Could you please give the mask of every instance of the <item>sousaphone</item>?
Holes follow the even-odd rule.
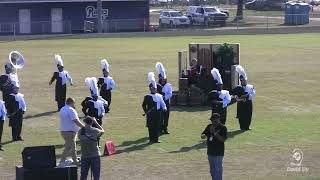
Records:
[[[23,58],[22,54],[17,51],[12,51],[9,55],[9,61],[16,70],[18,69],[22,69],[24,67],[25,61],[24,56]]]

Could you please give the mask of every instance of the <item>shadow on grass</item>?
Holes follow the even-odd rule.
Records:
[[[16,141],[9,140],[11,141],[6,141],[0,144],[2,145],[6,145],[14,142]]]
[[[184,147],[180,148],[180,150],[168,152],[171,153],[179,153],[188,152],[192,150],[198,150],[206,148],[206,141],[200,141],[199,143],[192,146],[186,147]]]
[[[121,144],[122,145],[120,145],[116,147],[121,149],[117,150],[117,154],[133,152],[133,151],[137,151],[142,150],[146,147],[150,145],[148,140],[150,139],[148,137],[145,137],[138,139],[134,141],[126,141]]]
[[[236,131],[232,131],[228,132],[228,138],[234,138],[236,136],[241,134],[245,132],[246,131],[240,130],[234,130]]]
[[[40,117],[49,116],[59,111],[48,111],[50,112],[46,112],[34,115],[28,115],[24,117],[24,119],[39,118]]]
[[[198,112],[211,110],[211,107],[208,105],[199,105],[197,106],[173,106],[169,107],[172,109],[170,109],[171,111],[184,112]]]

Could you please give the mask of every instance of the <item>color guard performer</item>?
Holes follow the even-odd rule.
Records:
[[[146,126],[148,127],[149,135],[149,143],[160,143],[159,138],[160,129],[161,115],[161,111],[166,111],[167,109],[166,105],[163,99],[162,95],[157,93],[156,85],[155,76],[153,72],[149,72],[148,74],[149,86],[150,93],[145,96],[144,95],[144,100],[142,106],[144,112],[147,120]]]
[[[87,116],[88,116],[96,118],[97,121],[100,126],[102,126],[102,121],[105,114],[105,105],[106,101],[102,99],[99,95],[97,83],[97,79],[95,77],[89,78],[89,77],[85,79],[85,81],[86,85],[90,88],[91,94],[91,96],[86,97],[84,101],[81,103],[82,107],[82,111],[86,117]],[[100,138],[98,138],[98,144],[99,146],[99,142]]]
[[[60,55],[55,55],[55,59],[58,70],[58,72],[54,72],[49,84],[50,86],[56,79],[55,94],[55,99],[57,103],[58,107],[58,111],[59,110],[65,105],[66,97],[67,85],[66,87],[67,81],[67,79],[72,87],[73,83],[73,82],[71,77],[67,70],[66,72],[64,69],[63,61]]]
[[[223,86],[223,84],[221,76],[218,69],[214,68],[211,70],[211,74],[214,80],[215,85],[216,85],[214,89],[210,92],[208,97],[211,102],[212,108],[212,113],[216,113],[220,114],[220,120],[222,124],[225,124],[226,123],[227,115],[227,107],[231,101],[231,97],[228,90],[222,90]]]
[[[252,118],[253,106],[252,101],[256,94],[255,90],[253,85],[248,84],[248,79],[245,71],[241,65],[236,66],[236,70],[239,74],[241,76],[239,76],[241,84],[232,90],[231,93],[235,98],[237,101],[237,118],[239,119],[240,129],[245,131],[250,130],[250,126]]]
[[[6,116],[6,112],[7,114],[6,109],[4,103],[5,102],[0,100],[0,151],[4,151],[2,147],[1,140],[2,140],[3,126]]]
[[[98,86],[100,89],[100,96],[108,102],[108,109],[110,109],[111,99],[111,91],[115,89],[116,87],[116,85],[112,77],[109,76],[110,68],[108,61],[106,59],[102,59],[104,60],[101,60],[101,64],[103,73],[103,77],[100,77],[98,81]]]
[[[157,92],[163,96],[167,109],[167,111],[163,112],[161,118],[161,128],[160,133],[165,134],[170,134],[168,130],[168,126],[170,111],[170,100],[172,96],[172,85],[169,83],[167,83],[167,78],[166,74],[165,69],[162,64],[163,63],[158,62],[157,64],[156,62],[156,68],[158,72],[158,76],[159,80],[157,84]]]
[[[13,127],[12,128],[12,135],[13,141],[23,141],[21,134],[22,127],[23,115],[24,114],[26,110],[26,106],[23,94],[19,93],[19,87],[14,87],[13,89],[13,93],[10,94],[8,98],[7,109],[9,120],[9,126]]]

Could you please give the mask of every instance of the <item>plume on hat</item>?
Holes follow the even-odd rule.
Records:
[[[151,85],[156,88],[156,83],[155,76],[154,72],[149,72],[148,74],[148,78],[149,84],[153,84]]]
[[[157,62],[156,64],[156,68],[158,72],[160,78],[166,79],[167,78],[166,75],[165,69],[162,63],[161,62]]]
[[[101,63],[102,69],[108,72],[110,71],[109,66],[110,68],[108,61],[106,59],[102,59],[104,60],[101,60]]]
[[[93,95],[97,95],[100,93],[98,92],[97,79],[94,77],[87,77],[85,80],[86,85],[88,86],[93,94]]]
[[[55,61],[57,66],[63,66],[63,61],[61,56],[57,54],[55,56]]]
[[[219,85],[223,84],[223,82],[221,76],[221,75],[218,69],[214,68],[211,70],[211,74],[216,82],[216,84],[220,84]]]
[[[236,70],[239,74],[241,79],[242,78],[246,80],[248,80],[246,73],[244,69],[241,65],[237,65],[236,68]]]

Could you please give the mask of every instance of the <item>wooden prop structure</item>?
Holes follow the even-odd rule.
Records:
[[[203,98],[202,101],[200,95],[193,95],[190,92],[190,82],[189,75],[191,63],[192,59],[197,59],[198,65],[201,66],[200,75],[203,78],[207,78],[207,85],[213,84],[211,73],[211,69],[215,68],[219,69],[224,85],[223,89],[230,90],[237,86],[239,82],[239,76],[235,69],[236,66],[240,64],[240,44],[236,43],[190,43],[189,46],[189,51],[183,50],[178,52],[179,84],[179,91],[174,92],[174,95],[172,99],[172,104],[183,105],[198,105],[203,104]],[[211,88],[204,88],[200,87],[200,90],[205,91]],[[230,51],[232,51],[232,56],[230,56]],[[227,47],[227,50],[223,49],[223,48]]]

